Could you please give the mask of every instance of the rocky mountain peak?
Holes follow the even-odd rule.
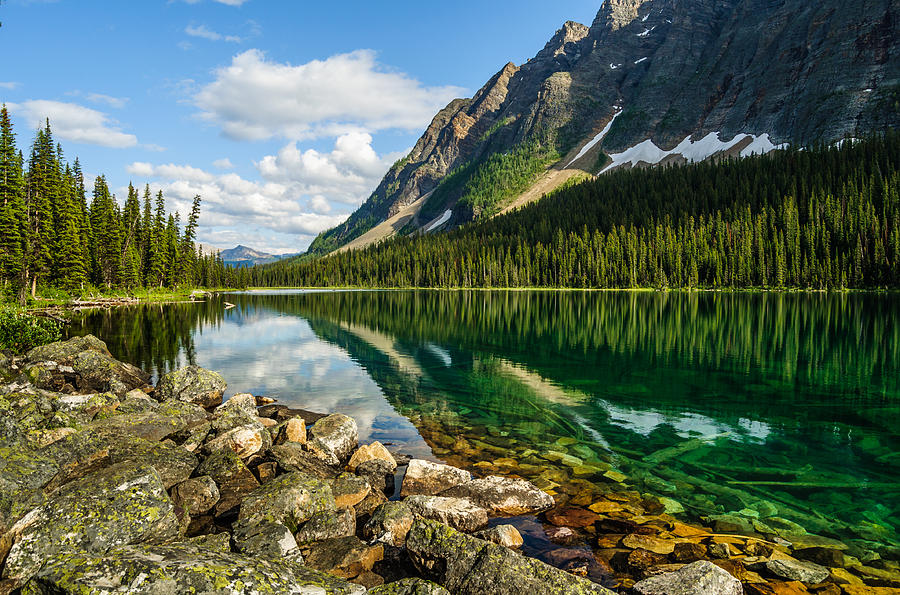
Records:
[[[600,10],[593,24],[594,27],[601,26],[613,31],[620,29],[628,25],[638,18],[639,14],[639,10],[643,4],[653,1],[651,0],[606,0]]]

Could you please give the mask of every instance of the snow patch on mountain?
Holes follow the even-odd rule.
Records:
[[[568,168],[581,158],[595,146],[602,141],[608,133],[617,117],[623,112],[620,108],[603,129],[590,141],[584,146],[581,150],[565,167]]]

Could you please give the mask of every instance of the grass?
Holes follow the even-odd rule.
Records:
[[[194,293],[202,291],[230,291],[236,288],[217,288],[213,289],[197,288],[181,288],[177,289],[163,288],[105,289],[92,288],[83,292],[72,293],[56,288],[45,287],[38,290],[34,299],[29,294],[23,308],[30,311],[51,308],[64,308],[73,306],[76,300],[81,301],[119,299],[135,299],[142,303],[163,303],[187,300]],[[12,295],[5,293],[0,296],[0,307],[6,307],[19,306]]]

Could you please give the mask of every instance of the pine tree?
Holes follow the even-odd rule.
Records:
[[[23,195],[24,189],[23,166],[21,156],[16,150],[15,136],[6,106],[0,107],[0,274],[5,284],[10,281],[14,283],[21,282],[23,253],[23,244],[25,240],[25,232],[26,210]]]

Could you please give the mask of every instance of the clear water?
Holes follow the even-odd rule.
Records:
[[[222,372],[231,391],[276,397],[282,403],[324,412],[341,411],[359,420],[361,439],[389,442],[407,452],[491,472],[516,473],[540,482],[550,476],[562,498],[583,506],[592,492],[609,489],[608,469],[623,473],[625,486],[678,500],[686,518],[734,512],[774,527],[800,531],[781,519],[867,549],[899,542],[900,514],[900,295],[490,291],[460,292],[414,291],[320,292],[274,291],[222,295],[204,303],[137,307],[89,313],[71,327],[72,334],[94,333],[106,340],[115,356],[158,374],[190,362]],[[579,459],[564,464],[554,452]],[[225,299],[237,307],[225,310]]]

